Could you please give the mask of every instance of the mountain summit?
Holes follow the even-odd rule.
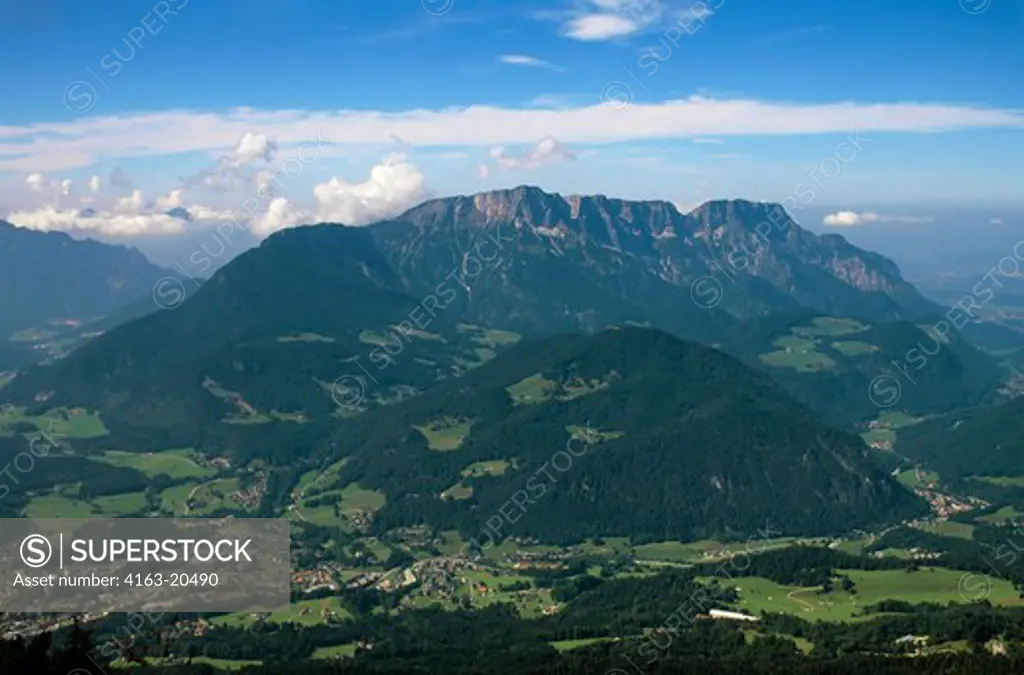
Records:
[[[800,227],[780,205],[739,200],[708,202],[685,214],[666,201],[628,201],[600,196],[559,195],[522,185],[512,189],[433,200],[412,209],[396,219],[370,227],[383,251],[410,288],[428,288],[441,272],[466,265],[473,247],[485,247],[488,236],[501,251],[496,263],[482,265],[461,309],[472,320],[503,320],[525,330],[598,329],[610,323],[651,321],[654,314],[663,327],[693,339],[712,339],[715,331],[741,320],[803,306],[823,313],[860,315],[880,321],[916,317],[934,309],[901,275],[892,260],[859,249],[837,235],[818,236]]]

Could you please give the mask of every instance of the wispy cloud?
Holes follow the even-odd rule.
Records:
[[[561,23],[560,34],[576,41],[593,42],[622,39],[665,27],[668,23],[677,22],[683,23],[704,20],[713,13],[711,5],[720,6],[724,0],[577,0],[571,8],[563,12],[542,12],[541,18],[554,19]]]
[[[532,148],[520,154],[509,153],[503,146],[496,146],[490,149],[490,156],[494,161],[497,168],[504,170],[534,170],[551,166],[576,159],[578,155],[563,144],[557,139],[550,135],[539,140]],[[481,165],[480,174],[486,177],[490,172],[490,167],[486,165]]]
[[[499,57],[499,61],[505,64],[541,68],[564,72],[563,68],[555,64],[545,60],[527,55],[513,54],[507,54]]]
[[[282,152],[320,134],[327,144],[337,149],[373,146],[394,147],[394,136],[420,147],[440,146],[463,147],[534,143],[547,135],[569,144],[593,144],[651,140],[852,133],[937,132],[976,128],[1024,128],[1024,112],[1006,109],[922,103],[853,103],[809,104],[694,98],[631,106],[622,114],[613,114],[603,105],[556,109],[473,106],[459,109],[415,110],[400,112],[365,110],[320,111],[236,109],[224,112],[178,110],[103,117],[80,117],[72,121],[0,127],[0,170],[33,173],[91,165],[101,159],[161,156],[188,152],[229,153],[244,133],[252,129],[275,139]]]
[[[877,223],[891,223],[916,224],[933,222],[933,218],[929,216],[920,216],[885,214],[881,214],[870,212],[859,213],[851,211],[842,211],[827,215],[823,219],[823,225],[834,227],[854,227]]]

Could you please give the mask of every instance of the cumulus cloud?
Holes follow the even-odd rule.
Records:
[[[642,26],[631,18],[607,13],[595,13],[577,17],[569,21],[564,28],[564,34],[568,37],[582,41],[601,41],[624,36],[637,32]]]
[[[424,175],[401,153],[392,153],[380,164],[373,167],[367,180],[355,184],[335,177],[329,181],[315,186],[314,193],[317,204],[317,218],[322,221],[338,222],[348,225],[361,225],[398,215],[426,198],[429,194]]]
[[[231,211],[222,211],[199,205],[185,205],[182,190],[175,190],[151,202],[147,200],[141,190],[135,188],[129,195],[115,199],[107,198],[107,207],[84,208],[95,199],[91,196],[81,196],[79,208],[73,208],[65,205],[68,200],[55,196],[57,203],[44,205],[34,209],[15,210],[8,215],[7,220],[20,227],[43,231],[64,231],[128,237],[150,235],[167,235],[182,233],[188,224],[194,221],[204,221],[208,224],[228,220],[237,220],[237,215]],[[61,183],[62,191],[70,189],[70,181],[66,180]]]
[[[172,209],[183,207],[183,190],[177,189],[170,192],[167,196],[158,198],[155,205],[158,210],[165,211]]]
[[[551,166],[576,159],[576,154],[552,136],[546,136],[539,141],[529,150],[519,155],[509,155],[504,147],[498,146],[491,148],[490,155],[495,161],[497,167],[504,170],[533,170]]]
[[[163,213],[127,213],[97,212],[90,210],[58,210],[50,205],[31,212],[17,211],[10,214],[7,219],[12,224],[29,229],[44,231],[88,232],[117,236],[131,236],[157,234],[176,234],[184,231],[184,223],[180,220]]]
[[[138,212],[145,204],[142,192],[136,189],[132,192],[130,196],[118,199],[114,207],[115,211],[123,213],[131,213]]]
[[[41,192],[47,183],[45,177],[40,173],[33,173],[26,177],[26,184],[34,191]]]
[[[560,66],[545,60],[530,56],[515,54],[507,54],[499,57],[499,61],[505,64],[512,65],[518,65],[530,67],[544,68],[559,71],[563,70]]]
[[[903,223],[907,224],[932,222],[934,218],[928,217],[904,215],[881,214],[870,212],[859,213],[851,211],[842,211],[827,215],[823,219],[823,225],[834,227],[854,227],[874,223]]]
[[[257,128],[283,145],[306,143],[315,131],[334,145],[392,145],[395,135],[419,147],[444,146],[484,146],[532,142],[548,134],[566,143],[606,143],[689,138],[850,133],[933,132],[972,128],[1024,128],[1024,113],[1016,110],[924,103],[859,103],[849,102],[814,104],[778,103],[753,100],[722,100],[696,96],[685,99],[653,103],[633,103],[627,115],[610,115],[607,107],[599,104],[555,109],[473,106],[457,109],[394,111],[265,111],[238,109],[222,113],[178,110],[111,117],[80,117],[68,122],[0,127],[0,171],[47,171],[85,166],[102,157],[149,157],[191,152],[212,152],[225,147],[236,148],[245,129]]]
[[[99,175],[92,175],[87,184],[89,191],[93,193],[99,193],[101,189],[101,179]]]
[[[259,161],[266,163],[270,162],[278,149],[277,143],[264,134],[247,131],[237,143],[232,161],[240,165],[248,164]]]
[[[261,237],[265,237],[277,231],[298,225],[310,223],[310,215],[297,208],[286,197],[276,197],[271,200],[265,213],[252,224],[251,229],[254,235]]]
[[[246,131],[236,142],[232,151],[220,157],[216,166],[206,169],[182,180],[185,188],[203,187],[222,192],[232,191],[241,188],[249,179],[250,174],[243,169],[254,165],[269,164],[277,153],[278,143],[265,134]],[[259,171],[256,176],[269,172]]]

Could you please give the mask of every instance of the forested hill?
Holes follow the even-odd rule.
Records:
[[[766,376],[719,352],[651,329],[622,328],[590,336],[569,335],[514,348],[478,370],[412,400],[367,413],[337,432],[334,443],[340,453],[353,455],[338,479],[387,492],[388,500],[377,519],[379,529],[424,522],[479,537],[485,520],[502,511],[500,535],[527,535],[554,542],[569,542],[596,535],[631,535],[634,541],[742,536],[770,524],[779,532],[809,534],[843,531],[924,512],[923,503],[872,466],[861,440],[836,430],[782,392]]]

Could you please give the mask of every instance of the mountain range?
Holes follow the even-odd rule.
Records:
[[[394,219],[358,229],[328,224],[289,229],[274,235],[222,268],[179,309],[151,314],[104,335],[51,368],[39,368],[11,384],[5,395],[24,402],[53,391],[52,403],[84,405],[142,426],[175,427],[183,419],[215,419],[202,383],[210,378],[259,408],[317,416],[333,406],[329,383],[348,373],[367,379],[351,359],[370,357],[365,334],[373,331],[409,348],[410,357],[381,373],[387,387],[411,386],[417,391],[451,370],[426,365],[437,345],[396,335],[391,326],[426,327],[456,345],[458,322],[517,332],[528,338],[632,323],[660,328],[685,339],[716,345],[777,376],[798,399],[849,423],[878,412],[865,392],[883,367],[930,337],[911,321],[925,324],[939,309],[920,295],[890,260],[854,247],[837,235],[817,236],[801,228],[777,205],[738,201],[709,202],[686,215],[667,202],[632,202],[602,197],[562,197],[529,186],[509,190],[429,201]],[[993,359],[960,340],[929,363],[930,383],[906,401],[917,412],[971,405],[989,399],[997,389],[1001,371]],[[811,365],[770,360],[787,332],[810,314],[854,317],[873,333],[857,354],[832,352]],[[313,343],[288,338],[305,333],[324,337]],[[974,383],[965,393],[959,384],[968,370]],[[805,343],[796,351],[809,357],[819,353]]]
[[[994,402],[1005,374],[997,359],[956,333],[938,342],[930,328],[941,311],[902,278],[895,264],[833,235],[818,236],[801,228],[777,205],[740,201],[711,201],[685,215],[668,203],[554,195],[529,186],[427,202],[394,219],[359,228],[326,223],[283,230],[235,258],[175,308],[147,313],[128,302],[110,316],[127,320],[54,362],[28,368],[0,391],[0,401],[40,411],[57,406],[97,410],[111,434],[75,444],[78,450],[187,447],[275,468],[265,514],[279,510],[296,474],[348,456],[343,478],[388,493],[388,504],[378,515],[381,528],[426,521],[463,530],[523,487],[516,482],[556,444],[595,422],[600,438],[584,470],[553,492],[569,516],[554,525],[526,517],[520,533],[571,538],[630,529],[620,517],[645,520],[638,534],[653,539],[736,535],[752,527],[751,513],[768,504],[793,533],[842,530],[919,512],[919,503],[875,469],[861,440],[842,431],[879,415],[870,384],[926,345],[935,345],[900,401],[900,409],[923,415]],[[633,506],[617,513],[593,502],[599,492]],[[429,447],[439,436],[461,448],[452,454]],[[508,454],[505,438],[530,449]],[[523,405],[524,397],[543,397],[544,405]],[[671,496],[696,494],[692,504]]]

